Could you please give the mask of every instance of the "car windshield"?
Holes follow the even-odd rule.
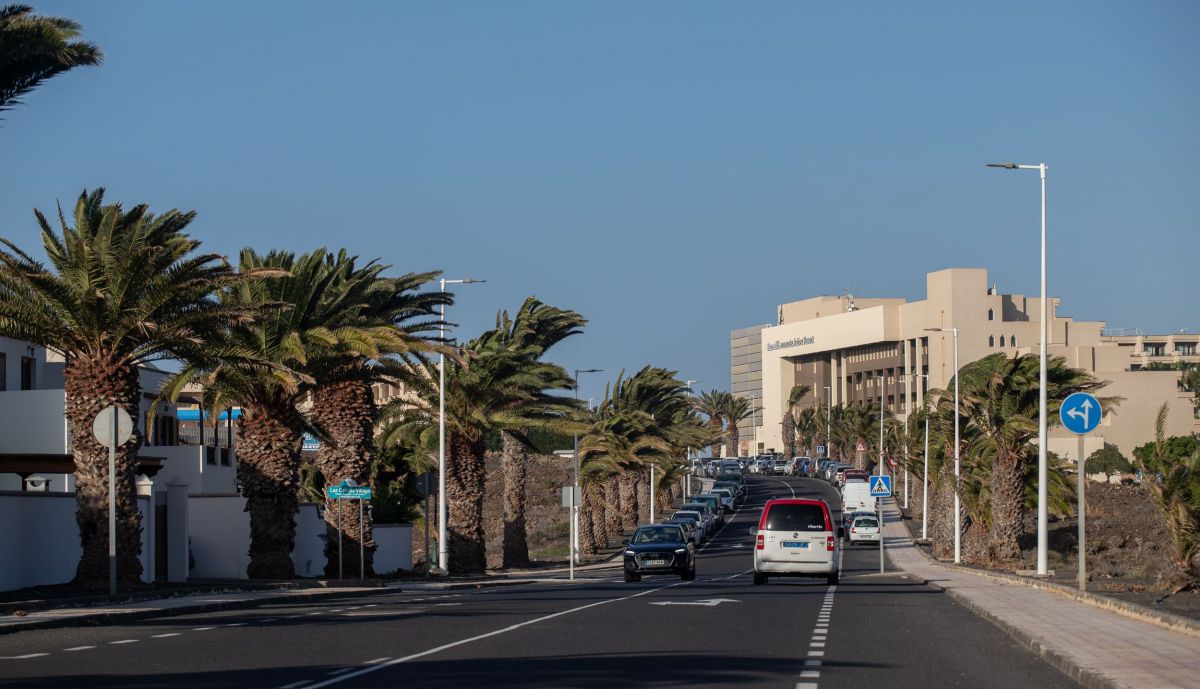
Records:
[[[768,512],[765,526],[766,530],[792,531],[825,531],[825,516],[823,508],[819,505],[811,504],[777,504],[771,506]]]
[[[676,543],[680,542],[681,531],[678,526],[662,526],[660,527],[650,527],[638,529],[634,535],[632,542],[637,544],[650,543]]]
[[[683,508],[695,511],[699,514],[702,514],[706,512],[708,508],[707,504],[694,503],[684,504]]]
[[[699,512],[688,510],[690,511],[681,511],[676,512],[674,518],[679,519],[686,519],[699,520],[701,516]]]
[[[878,522],[875,517],[860,517],[855,519],[853,525],[856,527],[878,528]]]

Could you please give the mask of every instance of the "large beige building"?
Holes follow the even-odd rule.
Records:
[[[761,331],[770,325],[763,324],[739,329],[732,331],[730,344],[731,358],[731,391],[734,396],[747,398],[755,411],[762,407],[762,362]],[[738,425],[739,435],[739,446],[736,451],[739,456],[749,455],[754,441],[755,428],[762,425],[757,410],[751,417],[741,421]]]
[[[922,405],[928,389],[945,387],[954,375],[953,328],[958,327],[960,366],[994,353],[1038,353],[1040,299],[1018,294],[1002,294],[989,280],[985,269],[948,269],[927,274],[927,299],[910,303],[901,298],[864,298],[826,296],[780,305],[777,325],[761,329],[761,395],[763,411],[756,430],[761,451],[782,450],[782,408],[793,385],[806,384],[813,390],[802,406],[869,401],[882,402],[889,411],[901,418]],[[1083,322],[1058,315],[1058,299],[1050,298],[1049,355],[1064,357],[1071,366],[1084,369],[1110,383],[1099,394],[1123,398],[1119,406],[1106,414],[1098,431],[1087,437],[1086,453],[1101,448],[1104,443],[1115,444],[1125,455],[1152,438],[1156,413],[1164,401],[1169,404],[1168,435],[1199,431],[1191,394],[1178,389],[1179,371],[1149,369],[1148,364],[1198,360],[1197,334],[1156,337],[1143,334],[1105,334],[1104,322]],[[1072,460],[1076,456],[1074,437],[1060,428],[1050,431],[1050,449]]]

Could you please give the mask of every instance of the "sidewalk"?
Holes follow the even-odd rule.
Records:
[[[1089,688],[1200,689],[1200,639],[1092,606],[1058,594],[992,578],[935,562],[913,544],[896,508],[890,503],[885,505],[885,544],[892,563],[898,568],[923,579],[978,614],[995,623],[1047,661]]]

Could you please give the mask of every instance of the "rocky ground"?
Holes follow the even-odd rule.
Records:
[[[1089,482],[1087,488],[1086,536],[1087,540],[1089,591],[1200,620],[1200,591],[1189,591],[1172,595],[1159,584],[1159,574],[1169,566],[1169,536],[1166,522],[1146,490],[1137,484],[1124,486]],[[1073,516],[1056,520],[1052,515],[1049,526],[1049,566],[1055,573],[1053,581],[1069,586],[1077,585],[1077,521]],[[1014,569],[1034,569],[1036,565],[1036,514],[1028,513],[1025,521],[1024,564]],[[908,523],[919,534],[920,510],[912,510],[915,519]]]

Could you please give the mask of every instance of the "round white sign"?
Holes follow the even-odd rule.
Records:
[[[133,431],[133,422],[130,416],[125,410],[114,405],[106,408],[97,415],[93,423],[93,433],[98,442],[105,447],[110,446],[114,424],[114,415],[116,420],[116,445],[122,445],[130,439]]]

